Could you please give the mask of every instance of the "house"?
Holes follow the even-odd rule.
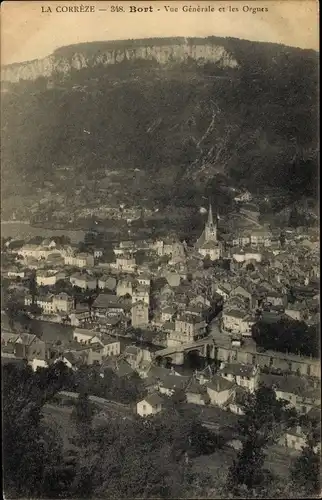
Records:
[[[73,310],[74,302],[73,298],[66,294],[66,293],[62,292],[62,293],[53,296],[53,310],[57,312],[62,312],[66,314],[68,314]]]
[[[133,284],[132,280],[128,279],[120,279],[117,284],[116,290],[116,294],[118,297],[122,297],[123,296],[128,295],[132,296],[132,288]]]
[[[164,322],[168,321],[172,321],[173,318],[176,312],[174,307],[167,306],[169,307],[165,307],[161,312],[161,321]]]
[[[134,345],[130,345],[128,346],[127,346],[123,354],[123,357],[129,364],[133,369],[137,369],[137,368],[140,364],[143,358],[142,350],[138,347]]]
[[[305,433],[301,426],[297,426],[287,430],[281,437],[279,440],[279,444],[286,447],[297,451],[301,451],[306,446],[307,442],[307,438]],[[313,451],[318,451],[317,449]]]
[[[116,340],[111,337],[107,335],[100,335],[100,344],[102,347],[103,355],[106,356],[119,356],[120,354],[120,341]]]
[[[220,242],[216,241],[207,241],[200,246],[198,250],[201,255],[205,258],[209,258],[212,262],[213,261],[219,260],[222,254],[222,248]]]
[[[205,385],[203,385],[199,384],[196,380],[191,380],[191,381],[188,385],[185,391],[187,403],[201,405],[205,405],[210,403],[210,398],[207,392],[207,389]]]
[[[206,389],[210,400],[210,404],[222,407],[226,406],[231,400],[234,395],[235,387],[235,383],[224,378],[219,375],[215,375],[210,381],[206,383]]]
[[[222,314],[222,324],[223,330],[231,334],[238,334],[247,337],[251,337],[252,327],[256,322],[255,318],[248,313],[244,310],[236,309],[230,309],[228,310],[224,310]]]
[[[82,289],[85,290],[87,289],[92,290],[96,289],[97,285],[97,279],[94,277],[88,274],[84,273],[75,273],[70,276],[70,282],[72,285]]]
[[[73,326],[77,327],[91,319],[92,316],[88,304],[84,304],[78,303],[72,310],[69,314],[70,322],[71,326]]]
[[[321,404],[321,396],[319,384],[315,382],[311,382],[308,378],[295,375],[279,376],[268,374],[261,374],[261,381],[265,384],[273,388],[275,391],[277,399],[285,400],[286,401],[301,414],[306,414],[314,408],[318,408]]]
[[[36,277],[36,281],[38,286],[52,286],[56,284],[57,280],[57,272],[52,270],[50,271],[46,271],[42,270],[37,272]],[[65,279],[60,275],[59,275],[59,279]]]
[[[73,333],[73,339],[76,341],[80,343],[87,344],[95,343],[100,341],[99,337],[96,335],[95,331],[81,328],[76,328]]]
[[[94,258],[99,258],[103,256],[104,252],[104,250],[103,249],[97,248],[98,249],[94,249],[93,256],[94,254]]]
[[[221,284],[217,284],[213,286],[213,292],[217,293],[218,294],[225,300],[227,300],[232,290],[231,285],[228,283],[223,283]]]
[[[123,378],[125,379],[132,376],[135,372],[131,366],[124,360],[116,357],[111,357],[104,360],[101,366],[100,371],[100,375],[103,379],[107,370],[112,370],[119,378]]]
[[[145,273],[141,273],[143,274],[139,275],[137,279],[139,284],[148,287],[150,287],[151,283],[151,279],[149,275]]]
[[[124,313],[124,305],[116,295],[112,294],[99,294],[93,303],[92,308],[93,314],[97,317],[104,317],[108,315],[119,315]]]
[[[274,306],[279,306],[286,307],[287,303],[287,295],[279,292],[273,291],[269,291],[266,295],[264,301],[266,304],[270,304]]]
[[[137,403],[137,414],[143,417],[148,417],[146,416],[154,415],[162,411],[162,409],[164,406],[164,399],[161,395],[157,393],[149,394],[146,398],[141,401]]]
[[[31,361],[34,359],[46,359],[47,350],[45,342],[41,340],[35,335],[26,333],[22,333],[17,336],[13,335],[10,339],[7,339],[7,345],[11,345],[13,347],[14,355],[18,358],[23,358]]]
[[[66,266],[67,265],[80,268],[89,268],[94,267],[94,256],[88,253],[79,253],[77,254],[64,256],[64,261]]]
[[[19,278],[23,279],[24,278],[26,273],[25,272],[24,270],[21,270],[17,267],[12,267],[7,273],[8,278]]]
[[[258,386],[259,382],[259,373],[260,375],[259,367],[254,365],[237,363],[221,363],[220,370],[219,368],[218,375],[219,375],[227,380],[236,384],[241,387],[250,392],[255,392]]]
[[[111,266],[114,267],[119,271],[127,272],[129,273],[133,273],[136,269],[136,262],[134,257],[130,254],[125,253],[127,254],[122,255],[118,255],[116,259],[116,263]]]
[[[149,321],[149,306],[143,301],[138,301],[140,302],[135,302],[132,306],[131,312],[131,316],[132,326],[136,328],[137,327],[142,327],[148,325]]]
[[[99,289],[104,290],[102,289],[107,289],[111,291],[114,291],[116,287],[117,283],[116,279],[114,277],[106,275],[103,275],[98,278],[97,284]]]
[[[159,381],[158,388],[160,393],[169,396],[173,395],[176,390],[181,390],[185,391],[191,379],[191,377],[187,376],[177,376],[173,374],[169,374],[168,376],[164,377]]]
[[[62,362],[69,368],[75,371],[76,371],[81,363],[80,362],[79,358],[72,352],[66,352],[65,354],[59,357],[55,360],[56,364],[58,362]]]
[[[36,305],[42,309],[43,313],[48,314],[52,314],[55,312],[53,302],[53,294],[49,294],[47,295],[43,295],[37,296],[35,297],[34,304]],[[33,300],[31,296],[27,295],[24,300],[25,305],[29,306],[33,304]]]
[[[229,406],[229,410],[233,413],[237,415],[242,415],[244,414],[243,407],[243,403],[246,397],[247,393],[247,391],[240,386],[237,386],[235,390],[234,399],[230,402]]]
[[[270,246],[272,242],[272,234],[270,230],[258,228],[259,229],[255,228],[251,230],[250,241],[251,245],[256,247],[262,245],[266,247]]]
[[[261,252],[249,249],[245,249],[237,248],[232,251],[232,257],[234,261],[239,262],[241,263],[254,261],[255,262],[261,262],[262,258],[262,254]]]
[[[168,342],[183,343],[192,342],[201,338],[205,335],[206,331],[206,322],[203,320],[195,316],[182,313],[175,320],[175,330],[168,339]]]
[[[132,304],[134,304],[137,302],[145,302],[149,307],[150,301],[150,287],[145,285],[139,285],[133,289],[132,292]]]
[[[304,319],[305,313],[305,306],[304,306],[299,302],[292,304],[289,303],[285,309],[285,315],[294,320],[301,321]]]
[[[245,202],[249,202],[252,200],[252,196],[250,192],[246,190],[247,191],[244,191],[234,197],[234,201],[238,202],[236,203]]]

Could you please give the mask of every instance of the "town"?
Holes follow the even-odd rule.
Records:
[[[85,365],[98,367],[102,377],[107,368],[124,381],[133,374],[137,374],[145,389],[145,395],[135,402],[132,411],[143,417],[160,413],[167,407],[167,401],[178,389],[184,393],[186,402],[202,410],[206,408],[226,414],[241,415],[243,398],[263,384],[273,388],[278,399],[285,400],[301,415],[316,418],[320,411],[319,312],[319,252],[318,231],[309,229],[278,231],[255,226],[230,234],[220,232],[218,217],[209,203],[203,231],[191,247],[172,232],[167,237],[153,240],[125,240],[113,245],[112,252],[96,246],[94,238],[87,246],[72,245],[65,236],[33,242],[2,238],[2,311],[1,359],[3,365],[26,360],[34,371],[61,362],[75,372]],[[305,431],[299,426],[285,429],[280,441],[281,446],[300,451],[305,442]],[[219,427],[210,410],[205,422],[210,428]]]

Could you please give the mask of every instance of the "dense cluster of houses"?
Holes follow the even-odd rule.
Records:
[[[173,233],[166,238],[152,241],[122,241],[114,247],[114,258],[112,262],[104,258],[104,249],[94,247],[87,253],[81,252],[75,247],[46,240],[37,245],[27,243],[15,250],[9,246],[4,250],[10,262],[1,267],[2,275],[9,283],[8,292],[22,301],[22,309],[36,305],[42,311],[34,318],[69,326],[69,335],[47,338],[45,332],[41,338],[31,333],[13,331],[9,326],[2,334],[2,361],[26,359],[34,369],[62,359],[72,370],[83,364],[98,364],[103,368],[109,366],[121,377],[137,372],[145,381],[148,396],[136,406],[138,414],[145,416],[157,413],[163,409],[163,399],[178,389],[185,391],[187,401],[193,404],[217,406],[240,414],[243,395],[248,391],[253,392],[262,378],[268,377],[267,373],[263,373],[255,355],[246,358],[242,351],[242,344],[251,340],[253,326],[259,319],[272,323],[284,318],[304,321],[309,325],[319,324],[319,248],[318,235],[314,232],[285,232],[283,236],[266,228],[254,228],[219,238],[217,223],[210,206],[204,230],[194,246],[190,247]],[[219,370],[214,373],[211,368],[187,378],[155,364],[153,344],[169,348],[190,344],[204,338],[219,340],[218,360],[222,362]],[[319,408],[320,402],[317,389],[309,377],[287,374],[272,382],[278,397],[286,399],[300,412],[307,413]],[[117,335],[126,334],[130,328],[150,332],[150,349],[128,346],[123,352]],[[234,357],[221,355],[224,343],[239,353]],[[30,289],[32,275],[37,289],[33,294]],[[75,290],[84,294],[84,300],[75,295]],[[214,330],[211,323],[215,317],[217,322]],[[318,370],[313,373],[304,373],[318,377]],[[289,292],[290,288],[294,293],[291,301]],[[140,250],[141,258],[136,258]]]

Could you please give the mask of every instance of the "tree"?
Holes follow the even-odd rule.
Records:
[[[268,350],[276,350],[282,352],[291,352],[295,354],[301,354],[305,356],[310,356],[319,357],[319,335],[316,327],[307,325],[304,321],[298,321],[290,319],[283,319],[275,323],[267,323],[264,321],[259,321],[252,327],[252,336],[258,346],[262,347]]]
[[[45,402],[50,401],[59,390],[64,387],[64,379],[67,371],[59,365],[49,369],[40,369],[35,374],[28,365],[21,363],[21,365],[4,365],[3,370],[3,438],[4,478],[4,488],[8,498],[16,497],[36,497],[57,498],[62,494],[65,487],[67,478],[64,471],[64,463],[62,451],[62,442],[59,436],[44,424],[42,418],[42,408]]]
[[[295,461],[291,469],[291,478],[295,487],[301,491],[304,496],[317,494],[320,490],[321,485],[320,480],[320,454],[313,450],[313,446],[308,444],[308,445],[304,447],[300,456]]]
[[[75,405],[75,407],[71,415],[71,419],[72,418],[76,424],[76,426],[80,426],[89,427],[92,423],[93,418],[94,414],[94,408],[92,404],[89,400],[87,392],[81,392],[79,395]]]
[[[227,482],[228,489],[234,489],[244,485],[250,490],[261,485],[264,479],[264,474],[263,467],[265,456],[265,449],[277,440],[285,425],[289,424],[290,418],[294,415],[289,412],[286,402],[276,399],[276,395],[274,390],[268,387],[260,386],[255,393],[246,395],[243,405],[243,410],[244,414],[240,417],[238,424],[238,429],[241,436],[243,436],[243,446],[229,471]]]
[[[32,304],[34,304],[37,293],[38,288],[37,287],[36,276],[36,272],[37,271],[33,270],[30,275],[28,282],[29,293],[30,293],[32,300]]]

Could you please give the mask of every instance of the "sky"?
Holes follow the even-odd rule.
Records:
[[[183,37],[228,36],[257,41],[280,43],[291,46],[318,50],[318,3],[314,0],[283,0],[278,2],[270,0],[244,1],[219,1],[179,2],[170,0],[135,2],[137,1],[99,2],[45,1],[4,1],[1,6],[1,65],[47,57],[58,47],[84,42],[138,38],[185,36]],[[81,6],[93,6],[96,12],[69,12],[65,13],[55,12],[58,6]],[[182,6],[203,7],[211,6],[215,8],[215,12],[182,12]],[[143,7],[152,6],[154,12],[142,13],[129,13],[129,6]],[[109,9],[113,5],[123,6],[124,12],[113,13],[109,10],[101,12],[97,9]],[[259,9],[267,8],[269,12],[243,12],[243,6]],[[178,9],[178,12],[165,12],[165,5]],[[49,6],[53,12],[41,12]],[[229,5],[239,11],[229,12]],[[219,11],[224,6],[225,12]]]

